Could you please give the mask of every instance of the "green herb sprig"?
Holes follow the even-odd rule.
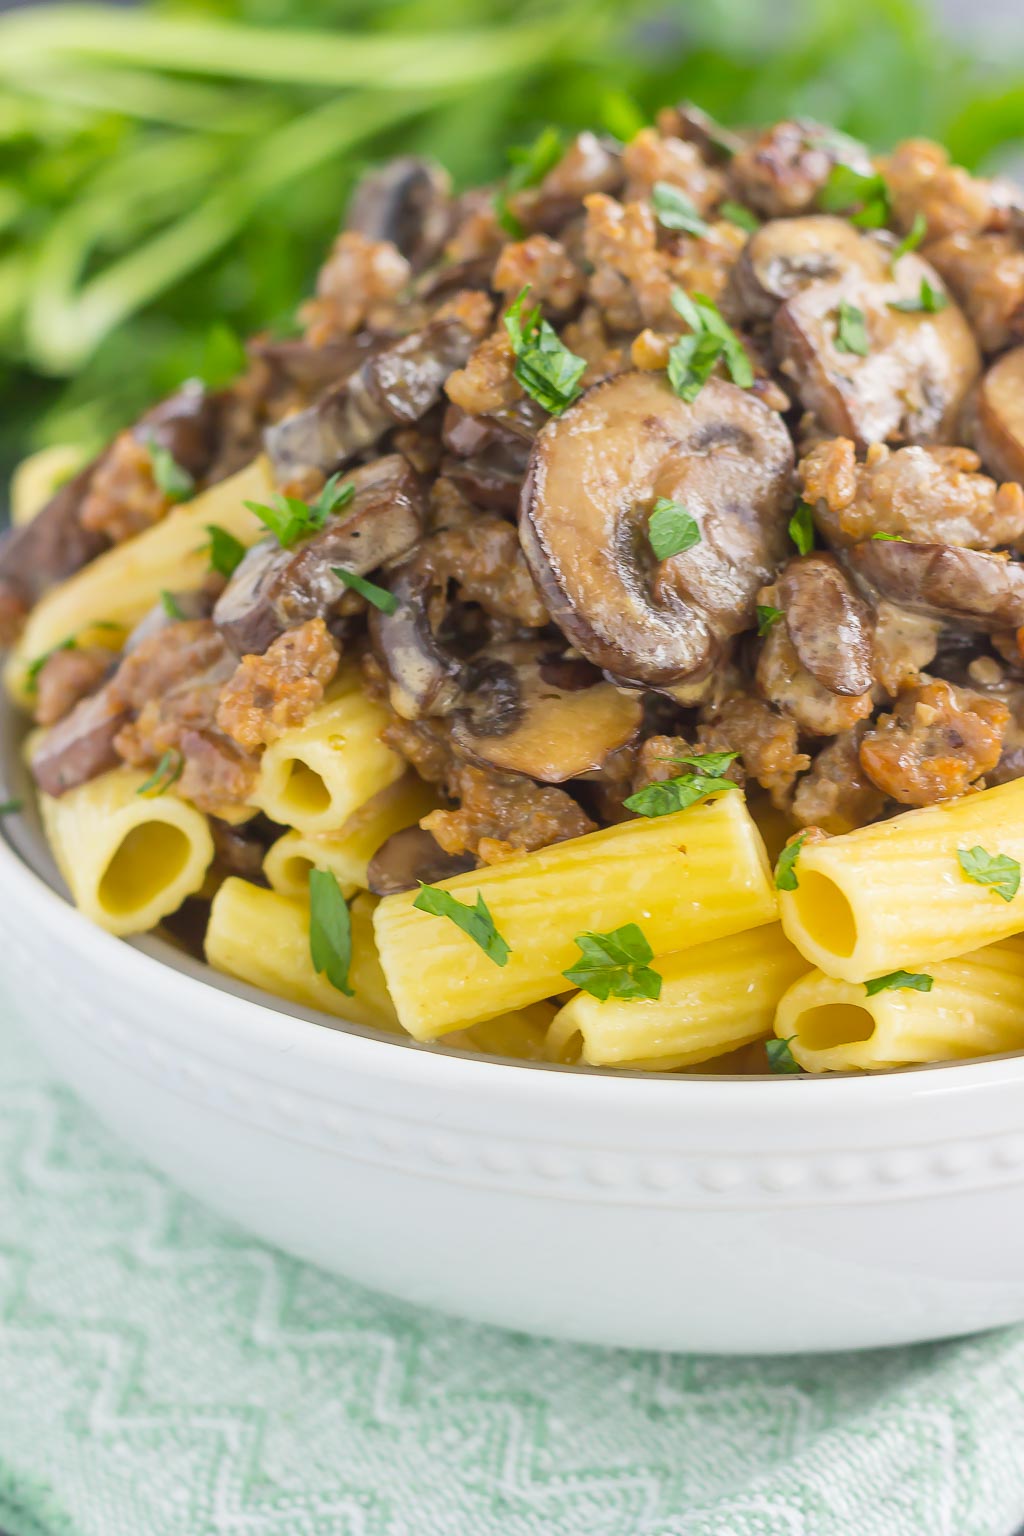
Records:
[[[713,301],[703,294],[690,295],[676,287],[671,296],[672,305],[690,328],[690,334],[682,336],[670,350],[667,369],[670,385],[680,398],[690,403],[696,399],[719,361],[723,360],[732,381],[741,388],[750,388],[754,381],[753,368],[741,340],[721,315]]]
[[[849,164],[837,163],[832,168],[818,198],[819,207],[828,212],[849,214],[852,223],[866,229],[879,228],[888,223],[891,214],[888,190],[882,175],[858,171]]]
[[[334,873],[313,868],[309,874],[310,923],[309,938],[310,956],[315,972],[324,975],[334,988],[347,996],[355,995],[349,977],[352,955],[352,937],[350,912]]]
[[[416,909],[437,916],[447,918],[469,936],[494,964],[504,968],[511,952],[510,947],[498,930],[482,894],[478,892],[475,907],[459,901],[452,893],[442,888],[420,882],[420,891],[412,904]]]
[[[1012,901],[1020,886],[1021,878],[1021,864],[1008,855],[989,853],[983,848],[977,845],[968,850],[960,849],[957,854],[958,862],[965,878],[981,885],[989,887],[1006,902]]]
[[[669,758],[665,761],[691,766],[694,771],[669,779],[652,783],[623,800],[624,807],[638,815],[653,818],[683,810],[713,795],[739,787],[735,781],[723,776],[723,770],[739,756],[735,751]]]
[[[778,1038],[770,1038],[765,1043],[765,1049],[769,1070],[772,1074],[800,1074],[803,1070],[792,1055],[791,1042],[797,1037],[793,1035],[784,1039]]]
[[[278,495],[270,505],[247,500],[244,505],[258,517],[284,548],[289,548],[305,538],[323,529],[330,516],[345,507],[354,498],[355,488],[351,482],[343,485],[339,484],[342,476],[340,471],[329,478],[315,500],[311,503],[296,497]]]
[[[932,285],[927,277],[922,277],[918,295],[912,298],[888,302],[887,307],[894,311],[909,314],[918,313],[937,314],[948,307],[949,299],[946,294]]]
[[[581,951],[581,958],[572,966],[562,973],[567,980],[601,1001],[614,997],[629,1000],[657,1000],[661,992],[663,977],[648,964],[654,957],[652,949],[639,925],[631,923],[606,933],[588,931],[575,935],[574,942]]]
[[[872,996],[885,990],[897,990],[906,989],[927,992],[932,990],[934,978],[926,973],[910,973],[904,970],[898,970],[865,982],[866,995]]]
[[[804,831],[784,848],[780,854],[776,866],[774,879],[776,888],[785,891],[794,891],[800,886],[796,870],[797,861],[809,833]]]
[[[864,312],[858,307],[843,298],[838,306],[835,348],[840,352],[865,357],[869,354],[870,346]]]
[[[164,795],[181,777],[185,766],[183,754],[174,749],[168,749],[161,756],[154,771],[136,790],[137,795],[147,798],[154,798]]]
[[[585,359],[578,357],[565,347],[550,324],[541,317],[540,307],[536,306],[523,317],[523,305],[529,290],[528,285],[520,293],[505,315],[504,323],[516,360],[514,370],[515,377],[527,393],[553,415],[561,415],[581,394],[580,380],[587,367]]]
[[[654,183],[651,194],[651,203],[657,220],[666,230],[685,232],[699,237],[708,234],[708,225],[701,216],[692,200],[677,186],[664,180]]]
[[[231,533],[218,525],[208,524],[206,530],[210,536],[208,549],[210,569],[228,579],[232,576],[246,554],[246,547]]]
[[[343,567],[331,567],[332,572],[342,583],[346,587],[356,592],[380,611],[388,615],[393,615],[400,605],[398,600],[390,591]]]
[[[662,561],[689,550],[701,542],[701,531],[696,519],[683,504],[664,498],[657,498],[648,521],[648,538],[655,557]]]
[[[147,439],[147,446],[150,456],[155,483],[170,502],[177,503],[188,499],[194,494],[196,482],[191,473],[176,461],[169,449],[161,445],[154,435]]]

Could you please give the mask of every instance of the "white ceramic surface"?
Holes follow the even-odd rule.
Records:
[[[131,946],[91,927],[0,841],[0,952],[4,969],[56,1071],[143,1155],[213,1208],[296,1255],[406,1299],[505,1326],[593,1342],[726,1352],[848,1348],[951,1335],[1024,1318],[1024,1057],[862,1078],[756,1080],[613,1075],[505,1064],[404,1044],[280,1009],[260,993],[204,980],[205,971],[150,940]]]

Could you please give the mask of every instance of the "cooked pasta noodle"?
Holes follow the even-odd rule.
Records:
[[[99,620],[130,627],[158,602],[163,589],[189,590],[200,586],[209,567],[207,524],[217,524],[244,544],[252,544],[267,532],[257,518],[244,505],[245,499],[266,499],[273,487],[268,464],[263,458],[170,512],[163,521],[99,556],[82,570],[49,592],[33,609],[6,666],[5,681],[12,696],[23,704],[29,700],[25,674],[34,661]]]
[[[790,1042],[790,1049],[798,1064],[810,1072],[884,1068],[920,1062],[950,1060],[1024,1048],[1024,937],[1015,937],[929,967],[931,991],[891,987],[868,996],[864,985],[828,977],[815,970],[797,981],[780,1000],[774,1033]]]
[[[585,992],[578,993],[558,1012],[548,1036],[548,1055],[553,1060],[565,1060],[574,1037],[582,1038],[581,1057],[587,1064],[668,1070],[709,1060],[769,1034],[779,999],[795,978],[807,970],[806,963],[784,936],[778,923],[771,923],[660,958],[657,967],[663,982],[658,1000],[600,1000]]]
[[[215,850],[206,816],[170,793],[151,797],[137,793],[148,775],[125,767],[111,770],[57,799],[39,796],[44,825],[54,856],[77,907],[98,925],[119,936],[148,930],[179,907],[183,900],[201,889]]]
[[[730,792],[688,810],[649,821],[627,822],[442,882],[445,890],[471,905],[482,895],[511,951],[506,965],[500,968],[453,923],[413,908],[414,892],[386,897],[375,912],[375,924],[382,963],[400,1020],[415,1037],[427,1039],[566,990],[564,971],[580,958],[574,936],[585,931],[606,932],[636,921],[656,956],[772,921],[777,911],[764,846],[739,792]]]
[[[264,872],[272,888],[288,895],[301,895],[307,890],[309,869],[316,868],[332,871],[347,895],[366,886],[368,863],[381,844],[394,833],[414,824],[436,806],[437,799],[432,790],[414,775],[407,774],[358,808],[336,832],[317,835],[292,830],[276,841],[268,851],[264,863]]]
[[[310,955],[308,901],[259,887],[233,876],[225,881],[212,901],[206,939],[206,957],[215,968],[290,1001],[369,1026],[393,1031],[398,1027],[376,953],[372,925],[373,898],[363,894],[350,905],[352,949],[349,979],[354,994],[349,998],[314,969]]]
[[[1024,862],[1024,780],[1018,780],[930,808],[911,811],[824,842],[807,844],[799,854],[796,869],[798,889],[780,893],[781,919],[787,935],[809,962],[828,974],[854,983],[962,954],[1024,929],[1024,889],[1005,902],[990,887],[968,880],[958,863],[958,851],[977,847]]]
[[[62,481],[76,473],[82,464],[84,455],[80,449],[71,445],[53,445],[28,456],[18,464],[12,476],[10,488],[10,509],[12,525],[19,526],[30,521],[46,503]]]

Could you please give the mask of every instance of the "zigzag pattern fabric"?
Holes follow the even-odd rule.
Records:
[[[12,1536],[852,1536],[1006,1536],[1024,1516],[1024,1327],[958,1343],[853,1356],[752,1360],[605,1351],[538,1341],[417,1312],[287,1259],[215,1219],[132,1158],[59,1086],[21,1039],[0,994],[0,1526]]]

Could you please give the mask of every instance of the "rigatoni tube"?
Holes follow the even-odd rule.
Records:
[[[771,923],[660,958],[656,967],[663,979],[659,999],[601,1000],[581,991],[560,1010],[549,1032],[548,1049],[551,1059],[564,1060],[572,1036],[582,1036],[582,1060],[592,1065],[625,1067],[642,1063],[648,1070],[670,1070],[711,1059],[770,1034],[778,1001],[789,986],[807,970],[807,963],[785,937],[778,923]]]
[[[876,1070],[915,1063],[960,1059],[1024,1048],[1024,938],[1016,937],[928,967],[931,990],[891,986],[868,995],[865,985],[831,978],[815,970],[796,982],[780,1000],[775,1023],[775,1035],[790,1040],[790,1049],[798,1064],[809,1071]]]
[[[318,868],[333,873],[347,895],[366,886],[369,861],[384,841],[394,833],[414,825],[438,804],[436,793],[414,774],[409,773],[359,807],[336,833],[312,834],[291,830],[276,841],[267,852],[264,862],[264,872],[272,888],[288,895],[303,895],[307,890],[309,869]]]
[[[937,806],[908,812],[823,842],[805,844],[796,862],[797,889],[780,892],[780,913],[786,934],[810,963],[829,975],[857,983],[903,968],[919,969],[927,963],[956,956],[1024,930],[1024,887],[1006,902],[989,886],[969,880],[960,866],[957,852],[977,847],[1024,863],[1024,779]]]
[[[375,925],[382,964],[401,1023],[416,1037],[425,1040],[565,991],[568,985],[563,973],[581,957],[574,938],[585,931],[608,932],[630,923],[639,924],[656,957],[772,921],[778,913],[763,842],[738,790],[657,819],[629,821],[447,880],[441,888],[472,906],[482,894],[497,929],[511,948],[506,965],[498,967],[454,922],[414,908],[415,892],[386,897],[376,910]]]
[[[100,926],[119,936],[148,931],[201,889],[215,850],[206,816],[171,793],[149,796],[138,792],[147,781],[146,773],[118,767],[56,798],[40,794],[40,806],[46,834],[57,864],[78,909]]]
[[[308,900],[285,896],[232,876],[223,883],[212,902],[205,944],[208,961],[216,969],[290,1001],[364,1025],[394,1031],[398,1026],[377,957],[372,928],[373,899],[366,895],[356,898],[350,905],[352,944],[349,983],[354,993],[350,998],[314,969],[310,953]]]
[[[346,671],[334,682],[328,698],[302,724],[284,733],[264,751],[251,801],[272,820],[310,835],[337,832],[358,808],[406,773],[406,763],[380,740],[380,734],[389,717],[386,711],[362,692],[356,672]]]
[[[254,543],[267,532],[256,517],[243,506],[246,499],[265,500],[274,487],[267,460],[261,459],[172,511],[158,524],[108,551],[47,593],[32,611],[6,669],[5,680],[12,697],[23,704],[31,702],[26,686],[31,663],[98,621],[131,627],[158,602],[163,589],[188,590],[200,587],[209,567],[207,524],[218,525],[248,546]]]

